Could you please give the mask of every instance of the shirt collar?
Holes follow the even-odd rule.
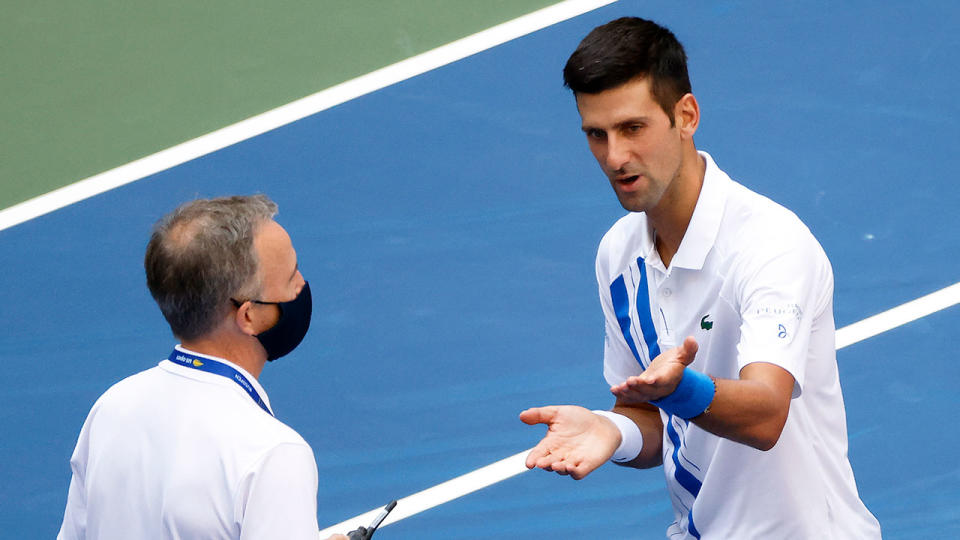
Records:
[[[696,270],[702,269],[706,256],[712,248],[718,234],[727,196],[730,180],[726,174],[719,169],[709,154],[701,151],[699,155],[704,159],[706,165],[703,184],[692,216],[678,250],[671,261],[672,266]]]
[[[175,347],[176,350],[222,363],[235,369],[241,373],[253,387],[266,405],[272,412],[272,406],[270,403],[268,395],[257,379],[246,370],[240,366],[226,359],[197,352],[189,349],[177,344]],[[245,393],[239,386],[220,376],[179,366],[172,362],[165,360],[159,364],[168,370],[184,376],[190,377],[198,380],[211,381],[217,381],[222,380],[230,382],[229,386],[237,388],[239,392]]]
[[[639,213],[640,219],[639,223],[643,230],[641,237],[640,248],[640,255],[648,265],[662,272],[666,272],[666,268],[663,264],[659,254],[655,247],[655,232],[650,223],[646,213]]]

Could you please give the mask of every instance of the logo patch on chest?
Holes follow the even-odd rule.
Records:
[[[701,329],[708,331],[712,329],[714,324],[713,321],[711,321],[707,320],[710,315],[708,314],[701,319],[700,324]]]

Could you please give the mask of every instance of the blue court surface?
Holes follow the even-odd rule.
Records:
[[[590,28],[622,15],[641,15],[669,26],[684,44],[703,119],[696,140],[733,178],[793,209],[817,235],[834,264],[838,328],[960,281],[957,170],[960,8],[952,2],[620,2],[564,22],[136,182],[0,232],[4,277],[0,282],[0,354],[5,370],[0,417],[0,537],[51,538],[59,527],[70,477],[69,458],[88,408],[112,383],[165,359],[174,341],[145,287],[142,257],[152,222],[185,199],[262,191],[277,200],[315,298],[311,332],[297,352],[265,368],[262,380],[279,418],[300,432],[315,450],[320,474],[319,521],[322,528],[532,447],[544,429],[522,425],[516,414],[530,406],[567,403],[607,409],[613,402],[601,373],[603,327],[592,266],[598,240],[623,212],[583,141],[573,99],[561,85],[561,67]],[[880,521],[886,538],[960,538],[960,431],[954,412],[960,401],[960,369],[956,349],[960,309],[956,305],[839,351],[850,436],[850,455],[862,497]],[[541,471],[530,471],[381,529],[381,540],[433,538],[662,538],[672,518],[661,470],[637,471],[607,466],[580,482]]]

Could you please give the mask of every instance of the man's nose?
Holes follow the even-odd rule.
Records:
[[[630,162],[630,150],[626,140],[620,137],[613,135],[609,135],[607,143],[607,156],[606,154],[607,167],[612,171],[620,171]]]
[[[295,278],[296,284],[297,282],[296,289],[296,294],[300,295],[299,294],[306,282],[303,276],[298,269]]]

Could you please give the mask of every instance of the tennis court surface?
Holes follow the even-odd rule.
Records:
[[[51,538],[59,527],[70,477],[69,458],[88,408],[110,384],[165,359],[173,341],[144,284],[142,259],[151,224],[187,198],[264,192],[280,204],[279,222],[290,232],[315,299],[312,329],[296,352],[266,368],[261,379],[279,418],[302,434],[316,452],[320,475],[319,522],[325,528],[532,448],[543,434],[516,419],[526,407],[564,402],[605,409],[613,403],[601,373],[603,326],[592,264],[598,240],[623,212],[585,145],[572,98],[561,85],[561,65],[592,27],[625,14],[651,18],[671,28],[686,46],[693,86],[703,113],[697,141],[734,179],[796,211],[818,238],[835,266],[837,327],[841,329],[935,292],[916,320],[887,324],[876,319],[840,332],[838,360],[847,408],[850,454],[862,498],[881,523],[885,538],[960,538],[960,429],[951,412],[960,404],[960,374],[954,344],[960,317],[955,284],[960,281],[956,131],[960,110],[952,98],[960,91],[958,15],[953,3],[806,2],[783,5],[754,1],[688,4],[620,1],[559,20],[464,57],[335,102],[307,115],[199,155],[0,230],[0,253],[6,273],[0,283],[0,357],[6,370],[0,428],[0,537]],[[607,466],[580,482],[537,470],[511,476],[493,469],[478,476],[510,476],[442,504],[440,495],[421,495],[424,510],[382,528],[376,538],[662,538],[672,516],[661,470],[636,471]],[[126,163],[121,161],[50,180],[50,189]],[[38,137],[31,159],[43,170],[44,148]],[[31,181],[20,176],[1,179],[5,188]],[[202,133],[171,135],[172,145]],[[238,120],[283,103],[244,111]],[[524,14],[511,11],[489,25]],[[102,152],[100,142],[78,152]]]

